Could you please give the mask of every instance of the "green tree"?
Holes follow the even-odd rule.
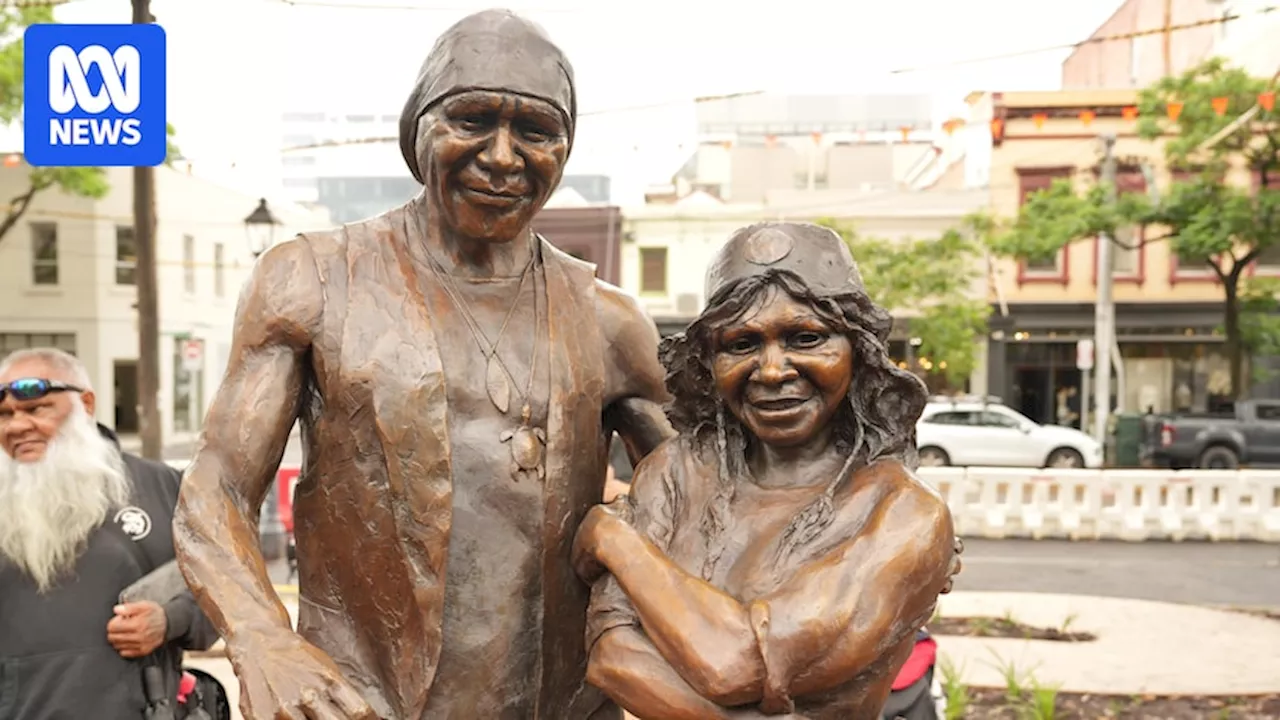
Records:
[[[1101,235],[1116,238],[1118,229],[1136,225],[1146,228],[1144,243],[1167,242],[1182,265],[1205,265],[1213,271],[1223,291],[1225,350],[1230,363],[1233,393],[1241,397],[1247,389],[1242,377],[1246,352],[1266,353],[1280,348],[1280,325],[1269,312],[1275,308],[1275,285],[1251,281],[1246,271],[1260,255],[1280,240],[1280,114],[1255,107],[1261,94],[1273,85],[1265,79],[1255,78],[1215,57],[1178,76],[1164,78],[1139,93],[1138,135],[1152,142],[1172,131],[1163,148],[1168,166],[1183,177],[1162,190],[1155,199],[1139,194],[1115,195],[1114,188],[1092,181],[1080,191],[1072,180],[1060,179],[1047,189],[1030,195],[1016,217],[991,237],[991,249],[998,254],[1025,260],[1051,259],[1068,243]],[[1224,181],[1232,168],[1252,169],[1260,174],[1260,188],[1232,186]],[[1181,113],[1171,122],[1165,109],[1181,102]],[[1221,115],[1214,106],[1226,97],[1227,108]],[[1238,121],[1245,112],[1251,113],[1244,122]]]
[[[29,24],[53,22],[52,7],[0,7],[0,42],[9,41],[0,48],[0,124],[7,125],[19,119],[23,105],[23,49],[22,32]],[[18,195],[10,199],[0,219],[0,242],[27,211],[34,198],[40,193],[53,188],[81,197],[100,198],[110,190],[102,168],[50,167],[46,168],[32,168],[29,172],[27,188]]]
[[[22,32],[31,24],[53,22],[52,7],[25,7],[0,6],[0,125],[9,125],[20,118],[23,106],[23,49]],[[89,167],[48,167],[29,169],[26,189],[10,199],[0,213],[0,243],[25,214],[36,196],[44,191],[55,189],[78,197],[101,198],[110,190],[104,169]],[[167,124],[168,148],[166,165],[180,154],[172,139],[175,129]]]
[[[858,235],[853,227],[828,217],[817,222],[836,231],[843,237],[857,261],[870,297],[879,304],[894,311],[918,311],[919,315],[910,319],[911,336],[921,338],[918,355],[930,359],[933,369],[953,386],[962,384],[976,368],[976,343],[985,331],[989,308],[985,298],[975,298],[970,294],[979,270],[980,246],[976,241],[982,217],[976,215],[965,219],[958,228],[948,230],[938,237],[895,241]]]

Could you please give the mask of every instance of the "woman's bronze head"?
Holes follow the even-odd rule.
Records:
[[[723,247],[707,272],[708,307],[685,331],[665,340],[660,354],[668,370],[667,385],[674,398],[667,412],[677,430],[708,438],[720,426],[746,444],[756,441],[786,445],[822,439],[825,432],[861,465],[891,455],[913,463],[915,425],[928,397],[924,383],[889,360],[886,344],[892,323],[890,315],[868,298],[855,262],[843,240],[830,229],[806,223],[761,223],[738,230]],[[831,397],[839,389],[843,397]]]

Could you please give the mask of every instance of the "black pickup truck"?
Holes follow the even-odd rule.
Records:
[[[1212,414],[1147,415],[1144,419],[1144,430],[1141,454],[1147,465],[1177,469],[1203,468],[1208,469],[1234,469],[1243,465],[1256,466],[1280,466],[1280,400],[1248,400],[1238,402],[1227,412]]]

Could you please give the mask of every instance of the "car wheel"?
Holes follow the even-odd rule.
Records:
[[[951,464],[948,454],[940,448],[930,446],[919,449],[918,453],[921,467],[945,467]]]
[[[1231,448],[1220,446],[1207,448],[1200,457],[1196,467],[1203,469],[1218,469],[1233,470],[1239,468],[1239,457]]]
[[[1065,469],[1077,469],[1084,468],[1084,458],[1078,451],[1068,448],[1059,448],[1050,453],[1046,462],[1046,467],[1050,468]]]

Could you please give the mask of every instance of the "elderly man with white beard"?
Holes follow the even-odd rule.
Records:
[[[0,720],[140,720],[147,709],[141,660],[155,658],[164,678],[164,691],[180,719],[184,715],[176,702],[183,649],[208,649],[218,637],[188,591],[167,603],[118,601],[122,590],[174,557],[171,526],[181,475],[169,466],[122,453],[114,435],[93,420],[95,397],[83,365],[71,355],[51,348],[15,352],[0,362],[0,514]]]

